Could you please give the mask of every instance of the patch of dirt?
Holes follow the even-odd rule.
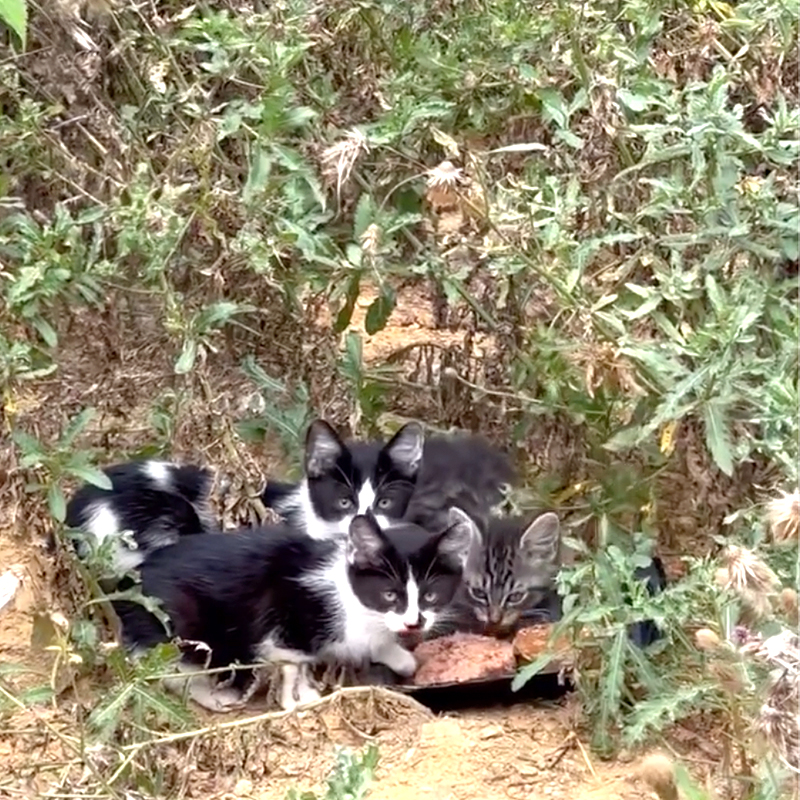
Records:
[[[374,285],[363,284],[347,330],[362,334],[364,360],[369,365],[375,365],[408,353],[415,348],[432,347],[442,350],[455,347],[463,348],[467,345],[468,333],[464,329],[456,330],[437,328],[432,300],[429,291],[423,286],[407,286],[396,292],[396,304],[385,328],[371,335],[365,329],[366,316],[370,306],[379,296],[379,290]],[[483,333],[477,333],[469,337],[471,354],[475,358],[487,358],[496,352],[497,343],[493,336]],[[322,307],[315,323],[324,330],[333,324],[333,317],[328,307]]]

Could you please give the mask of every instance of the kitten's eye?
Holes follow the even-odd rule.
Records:
[[[488,596],[486,592],[482,589],[473,587],[469,587],[468,591],[472,598],[476,601],[484,604],[488,603]]]
[[[340,497],[337,502],[338,507],[343,510],[348,510],[354,506],[353,502],[350,498],[346,497]]]
[[[428,592],[424,594],[423,599],[424,603],[433,604],[437,599],[439,595],[435,592]]]
[[[377,504],[377,508],[381,509],[385,509],[389,508],[392,504],[392,498],[383,497],[378,500]]]
[[[394,603],[397,599],[398,596],[396,591],[391,590],[387,590],[382,593],[382,597],[385,602],[390,603]]]
[[[508,596],[506,602],[511,605],[517,605],[523,602],[527,594],[526,592],[519,591],[510,593]]]

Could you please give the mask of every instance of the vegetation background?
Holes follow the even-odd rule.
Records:
[[[219,509],[229,524],[262,518],[257,496],[266,475],[297,470],[298,443],[311,416],[321,415],[360,436],[388,432],[409,417],[435,428],[468,427],[513,450],[527,478],[514,500],[519,507],[554,506],[597,559],[565,589],[605,610],[604,624],[631,622],[618,610],[619,574],[656,547],[677,579],[686,571],[685,553],[702,561],[685,591],[680,625],[691,624],[718,545],[731,540],[754,547],[765,541],[762,502],[798,480],[798,167],[800,122],[797,3],[790,0],[649,0],[394,2],[379,0],[196,3],[0,0],[4,48],[0,60],[0,339],[2,524],[13,547],[43,541],[77,480],[98,480],[95,465],[146,454],[200,460],[219,468]],[[625,703],[631,676],[653,689],[656,676],[631,653],[607,649],[593,686],[615,686],[590,713],[596,747],[607,752],[630,721]],[[88,601],[73,569],[38,558],[37,629],[55,637],[54,608],[75,620]],[[663,706],[634,724],[637,740],[703,702],[699,695],[679,695],[693,678],[663,669],[657,693]],[[99,664],[96,629],[67,622],[61,647]],[[797,580],[797,565],[783,553],[773,565],[784,582]],[[632,614],[667,614],[653,606],[640,597]],[[679,661],[692,643],[668,638]]]

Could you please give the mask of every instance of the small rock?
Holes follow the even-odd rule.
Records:
[[[249,796],[252,795],[253,789],[253,782],[248,779],[241,779],[235,784],[233,792],[237,797]]]
[[[492,725],[484,728],[479,732],[479,737],[482,741],[504,735],[504,730],[502,726],[498,725]]]

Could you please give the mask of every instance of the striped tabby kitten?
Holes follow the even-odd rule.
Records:
[[[529,524],[520,517],[490,519],[483,534],[473,522],[471,543],[463,575],[463,588],[458,604],[461,615],[465,612],[471,628],[496,636],[511,635],[523,618],[549,618],[549,604],[556,602],[555,581],[560,565],[560,524],[556,513],[548,512],[541,514]]]

